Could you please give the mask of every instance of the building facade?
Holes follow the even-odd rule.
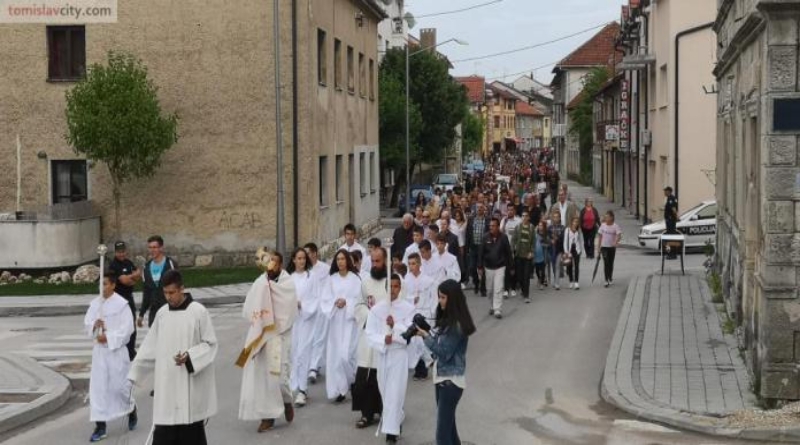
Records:
[[[515,106],[516,120],[516,137],[519,142],[519,148],[524,151],[538,150],[544,147],[543,126],[544,116],[542,112],[526,102],[518,101]]]
[[[712,26],[715,15],[715,5],[711,2],[682,2],[678,0],[631,0],[623,10],[622,28],[617,44],[625,50],[625,57],[616,69],[625,71],[630,93],[630,158],[623,163],[623,205],[646,221],[663,219],[664,187],[673,186],[682,212],[714,196],[713,178],[716,162],[711,146],[715,145],[716,127],[713,121],[715,97],[710,93],[714,84],[715,42]]]
[[[718,85],[717,103],[716,195],[719,207],[716,258],[729,314],[737,322],[740,343],[746,352],[747,363],[753,373],[756,393],[765,399],[800,399],[800,301],[798,291],[800,280],[800,166],[798,162],[798,138],[800,134],[800,78],[798,68],[800,1],[770,0],[719,0],[714,29],[717,35],[717,63],[714,72]]]
[[[0,37],[6,50],[0,72],[0,171],[13,172],[15,138],[19,135],[22,148],[22,203],[27,210],[62,202],[92,200],[102,210],[102,241],[125,240],[141,251],[149,234],[162,234],[169,250],[185,266],[211,262],[220,265],[249,262],[255,246],[276,244],[277,174],[284,175],[286,246],[296,246],[306,242],[335,243],[347,221],[366,229],[376,226],[379,214],[378,170],[377,25],[387,16],[376,0],[282,0],[280,20],[274,20],[271,4],[245,3],[237,7],[215,1],[201,8],[182,2],[163,4],[148,0],[138,3],[120,2],[118,23],[54,27],[36,24],[0,25]],[[162,165],[151,178],[129,182],[122,189],[122,234],[112,233],[113,209],[109,176],[104,165],[93,166],[77,156],[65,143],[65,94],[83,75],[88,64],[105,63],[107,51],[128,51],[142,60],[159,92],[162,109],[179,114],[179,142],[163,156]],[[276,163],[277,129],[275,84],[278,80],[283,87],[281,121],[284,165],[280,168]],[[9,175],[0,175],[0,210],[13,208],[15,187],[6,183]],[[281,26],[280,79],[275,79],[274,24]]]
[[[487,121],[491,127],[490,135],[491,139],[491,153],[498,153],[516,150],[519,146],[516,134],[516,104],[518,100],[516,96],[504,89],[490,83],[487,88]]]
[[[405,0],[380,0],[387,17],[378,24],[378,61],[382,60],[384,55],[389,49],[396,48],[401,48],[405,46],[408,38],[409,25],[405,15]]]

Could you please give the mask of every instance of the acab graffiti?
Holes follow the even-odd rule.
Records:
[[[255,229],[263,227],[263,219],[261,215],[256,212],[233,212],[223,211],[218,222],[218,227],[225,230],[248,229]]]

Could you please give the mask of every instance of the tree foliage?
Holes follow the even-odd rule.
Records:
[[[94,64],[88,68],[86,77],[66,93],[66,115],[67,131],[65,138],[76,153],[89,159],[104,163],[109,170],[112,182],[115,208],[115,226],[117,236],[121,236],[120,205],[120,189],[123,183],[135,178],[140,178],[152,176],[160,164],[161,156],[177,142],[177,115],[163,116],[157,95],[157,88],[148,77],[147,69],[138,58],[130,54],[109,52],[107,65]]]
[[[464,153],[480,152],[481,148],[482,148],[485,135],[485,121],[482,117],[468,111],[465,116],[462,127],[463,149]]]
[[[410,59],[410,107],[418,112],[418,118],[412,119],[411,134],[411,161],[413,165],[419,162],[436,163],[443,160],[444,149],[453,145],[456,135],[455,127],[466,117],[468,101],[464,88],[449,75],[449,63],[428,50],[412,55]],[[395,88],[400,87],[400,91],[405,95],[405,48],[394,48],[387,51],[380,67],[382,102],[385,92],[382,88],[388,88],[388,95],[396,93]],[[384,144],[393,140],[406,138],[404,132],[398,137],[397,129],[404,129],[405,115],[401,113],[380,114],[381,140],[381,156],[385,161]],[[403,98],[402,107],[406,106]],[[401,117],[401,122],[395,122]]]
[[[382,69],[379,74],[379,121],[380,155],[381,161],[384,165],[401,166],[405,167],[406,117],[406,107],[405,84],[406,83]],[[409,111],[410,133],[410,153],[418,153],[418,138],[422,121],[422,117],[416,104],[411,101]]]
[[[570,133],[578,138],[580,153],[581,175],[585,181],[587,177],[591,180],[593,136],[595,130],[594,113],[594,104],[595,98],[605,83],[609,80],[610,76],[609,70],[604,67],[598,67],[591,70],[583,79],[584,87],[581,93],[581,99],[575,108],[569,112],[571,125],[569,129]]]

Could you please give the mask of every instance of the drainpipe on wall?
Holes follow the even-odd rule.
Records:
[[[714,21],[679,32],[675,37],[675,88],[674,111],[674,116],[675,120],[674,129],[675,146],[674,153],[675,162],[674,167],[674,175],[675,179],[674,188],[675,196],[679,198],[679,155],[680,151],[679,130],[680,123],[679,118],[679,102],[680,95],[679,84],[680,76],[679,72],[680,62],[680,39],[685,36],[691,34],[704,30],[712,28],[714,24]]]
[[[644,208],[643,223],[646,224],[649,222],[649,181],[648,177],[649,167],[649,146],[643,146],[644,154]],[[644,129],[649,132],[649,92],[650,84],[649,80],[650,66],[648,65],[643,75],[645,88],[644,89]],[[643,33],[646,45],[650,43],[648,38],[649,28],[649,20],[647,15],[643,15],[644,32]]]
[[[292,0],[291,10],[292,20],[292,108],[292,132],[293,194],[293,242],[295,247],[300,247],[299,232],[299,198],[298,194],[299,188],[299,174],[298,170],[299,166],[299,143],[298,122],[299,118],[298,105],[298,60],[297,15],[297,0]]]

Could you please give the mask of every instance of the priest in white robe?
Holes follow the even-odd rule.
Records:
[[[185,293],[181,274],[175,269],[162,274],[161,283],[167,303],[159,309],[147,335],[139,350],[128,375],[130,381],[140,383],[151,369],[155,368],[153,415],[154,430],[152,445],[207,445],[204,426],[207,419],[216,414],[217,404],[214,364],[218,346],[210,315],[204,306],[193,300],[190,294]]]
[[[421,314],[430,322],[434,321],[435,312],[438,301],[438,283],[432,278],[422,273],[421,268],[421,257],[413,254],[409,259],[409,271],[403,283],[403,289],[407,300],[413,303],[417,313]],[[416,336],[411,341],[409,352],[410,365],[414,368],[413,380],[426,380],[429,374],[428,368],[433,361],[432,356],[420,337]]]
[[[361,417],[356,423],[356,428],[364,428],[371,425],[375,422],[375,416],[381,412],[382,408],[381,398],[377,380],[377,366],[374,351],[365,335],[362,334],[359,339],[357,368],[355,381],[352,388],[352,409],[361,413]],[[387,261],[387,251],[381,247],[373,249],[371,261],[372,267],[368,276],[362,278],[362,289],[360,301],[356,308],[356,317],[358,325],[361,330],[365,329],[370,309],[377,304],[389,300],[389,293]]]
[[[243,317],[250,322],[244,348],[235,364],[243,369],[239,409],[239,420],[261,420],[257,432],[266,432],[274,427],[275,419],[283,415],[288,423],[293,421],[294,414],[290,384],[292,337],[292,328],[297,312],[297,299],[294,280],[286,271],[282,270],[283,262],[282,254],[261,248],[256,254],[258,264],[265,272],[256,279],[246,297],[243,307]]]
[[[90,420],[97,424],[89,441],[94,442],[107,438],[107,422],[128,415],[128,430],[134,430],[138,422],[135,405],[132,396],[132,385],[126,377],[130,369],[130,359],[126,346],[134,330],[133,320],[127,300],[115,292],[116,276],[110,272],[103,275],[103,293],[92,301],[84,319],[85,332],[94,340],[89,388],[90,406]]]
[[[320,303],[317,309],[317,315],[315,318],[315,323],[313,341],[313,348],[309,368],[308,379],[310,384],[315,384],[322,369],[325,365],[325,353],[326,349],[329,319],[322,312]],[[327,279],[330,273],[330,264],[324,262],[319,259],[318,246],[314,243],[307,243],[304,247],[310,262],[309,268],[314,282],[314,290],[317,299],[321,302],[323,292],[326,287]]]
[[[321,304],[321,311],[329,320],[326,351],[326,392],[328,398],[340,403],[346,399],[346,395],[355,379],[357,360],[357,348],[360,329],[355,319],[355,308],[361,297],[361,281],[348,252],[340,249],[334,257],[331,273],[323,290]]]
[[[320,303],[315,278],[308,269],[310,265],[306,251],[298,248],[294,253],[287,269],[294,282],[297,299],[298,315],[292,328],[292,342],[291,377],[290,388],[295,394],[294,404],[299,407],[305,406],[308,401],[308,376],[311,369],[311,362],[314,346],[314,338]]]
[[[409,343],[401,336],[411,324],[415,311],[414,306],[400,295],[402,282],[398,275],[393,275],[391,281],[391,299],[377,304],[370,311],[367,323],[366,333],[370,346],[377,352],[377,374],[378,384],[383,403],[380,432],[386,434],[386,443],[396,443],[404,418],[404,404],[408,379],[409,357],[407,349]]]

